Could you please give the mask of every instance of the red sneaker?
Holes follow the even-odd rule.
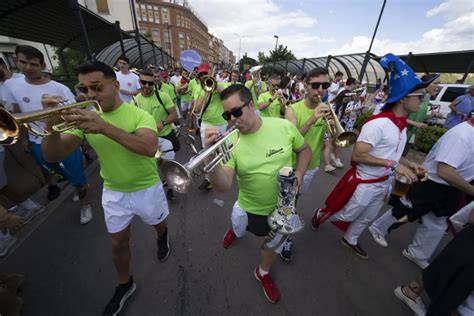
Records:
[[[272,303],[276,303],[280,298],[280,293],[277,287],[273,282],[271,278],[270,274],[263,275],[260,275],[259,270],[259,266],[258,264],[254,271],[254,274],[255,278],[261,282],[264,293],[267,299]]]
[[[321,223],[321,219],[323,216],[323,214],[320,208],[319,208],[317,209],[316,209],[313,216],[311,222],[313,232],[314,231],[316,231],[319,227]]]
[[[230,247],[234,240],[235,240],[236,236],[232,228],[225,233],[223,240],[223,247],[226,249]]]

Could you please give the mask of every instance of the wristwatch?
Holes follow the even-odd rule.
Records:
[[[169,124],[165,121],[162,121],[162,125],[165,126]]]

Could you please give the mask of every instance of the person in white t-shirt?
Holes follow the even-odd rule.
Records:
[[[13,111],[17,113],[29,112],[43,109],[42,100],[45,96],[51,96],[67,103],[75,103],[75,97],[67,87],[57,82],[51,80],[43,76],[42,72],[45,66],[43,54],[37,49],[31,46],[22,45],[17,47],[17,62],[25,77],[7,81],[4,85],[4,97],[7,103],[12,105]],[[54,200],[60,195],[60,188],[57,186],[54,174],[59,174],[66,178],[76,189],[77,196],[82,203],[80,219],[80,224],[87,224],[92,218],[92,209],[86,196],[88,181],[84,173],[81,153],[79,149],[75,151],[66,159],[58,163],[47,163],[43,156],[41,148],[42,138],[36,136],[29,132],[25,133],[26,130],[22,130],[22,139],[20,141],[24,148],[33,155],[37,163],[41,166],[48,181],[48,200]],[[39,126],[44,127],[44,122],[36,122]]]
[[[383,247],[388,247],[386,236],[391,229],[392,225],[398,222],[412,222],[421,218],[421,223],[419,224],[412,243],[403,251],[403,255],[423,269],[429,265],[429,261],[448,227],[448,217],[454,214],[459,208],[459,204],[463,193],[474,197],[474,185],[469,183],[474,179],[474,120],[471,119],[446,132],[437,142],[430,151],[424,163],[425,167],[428,171],[428,181],[418,183],[412,186],[405,197],[391,203],[394,207],[386,212],[371,225],[369,229],[375,241]]]
[[[123,102],[130,103],[132,100],[133,96],[137,95],[139,91],[140,87],[139,77],[135,74],[129,71],[129,66],[130,68],[129,59],[125,56],[120,56],[117,61],[117,65],[119,70],[116,74],[117,79],[120,84],[120,97]]]
[[[337,71],[335,75],[334,79],[331,83],[330,87],[328,89],[328,102],[332,102],[333,100],[337,95],[340,90],[342,81],[344,76],[342,72],[338,71]]]
[[[409,113],[418,111],[425,88],[431,82],[421,82],[412,70],[397,57],[392,54],[388,54],[383,57],[381,64],[387,69],[391,69],[391,92],[385,110],[378,116],[371,117],[363,127],[353,150],[352,156],[353,166],[342,178],[327,198],[325,208],[316,210],[312,220],[313,231],[317,229],[319,225],[328,220],[346,233],[341,241],[344,246],[348,248],[361,258],[368,259],[368,255],[359,244],[359,238],[367,226],[374,220],[384,203],[384,198],[389,189],[391,178],[395,173],[408,179],[409,183],[417,181],[417,175],[426,172],[425,168],[401,157],[406,141],[406,118]]]
[[[181,76],[181,70],[178,68],[176,68],[173,75],[170,79],[170,84],[171,84],[175,87],[177,87],[178,82],[180,81],[182,77]]]

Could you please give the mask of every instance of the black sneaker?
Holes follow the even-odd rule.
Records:
[[[284,243],[283,248],[280,254],[280,258],[284,261],[286,262],[290,262],[292,258],[292,250],[291,248],[292,244],[292,240],[289,236]]]
[[[350,249],[358,256],[363,259],[368,259],[369,257],[367,253],[357,244],[358,245],[352,245],[343,237],[341,241],[342,244],[346,247]]]
[[[173,190],[171,189],[167,189],[166,196],[168,201],[169,200],[175,200],[175,196]]]
[[[163,236],[159,236],[157,239],[158,249],[157,256],[159,261],[162,262],[166,261],[171,251],[170,249],[168,236],[167,232],[167,228]]]
[[[201,190],[211,190],[212,188],[212,184],[208,181],[210,180],[204,179],[204,181],[199,185],[198,189]]]
[[[136,285],[133,280],[133,276],[130,276],[129,283],[123,284],[117,286],[113,296],[105,308],[104,312],[101,314],[104,316],[115,316],[119,314],[124,305],[126,300],[133,294],[136,289]]]
[[[59,187],[56,185],[51,185],[49,186],[48,187],[48,192],[47,197],[49,201],[55,200],[58,196],[59,197],[61,191]]]

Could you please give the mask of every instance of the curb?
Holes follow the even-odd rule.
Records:
[[[25,240],[35,231],[39,228],[44,221],[74,192],[74,188],[71,184],[67,184],[62,188],[60,196],[56,199],[44,205],[47,208],[43,212],[34,218],[18,232],[15,236],[17,239],[14,245],[9,250],[7,255],[1,258],[0,259],[0,264],[4,263],[15,251],[16,249],[20,247]],[[30,198],[35,202],[44,200],[44,198],[47,194],[47,190],[48,185],[47,184],[33,194]],[[99,168],[99,163],[97,158],[96,160],[86,167],[84,171],[85,175],[89,178],[90,175]]]

